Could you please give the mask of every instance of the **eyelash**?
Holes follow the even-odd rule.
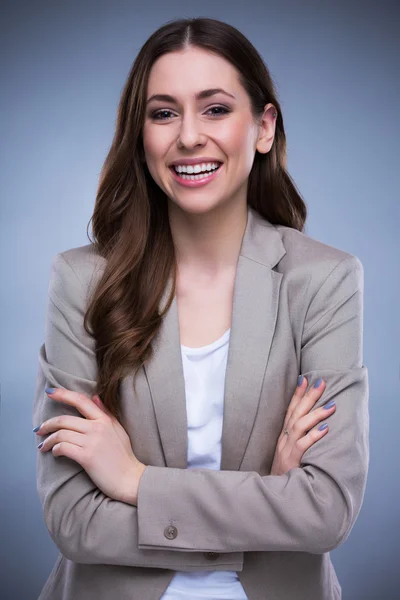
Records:
[[[207,112],[210,110],[217,109],[221,109],[225,112],[221,113],[212,115],[213,118],[217,117],[221,115],[230,113],[231,111],[225,107],[221,106],[214,106],[209,108]],[[153,113],[151,116],[153,119],[163,121],[163,120],[167,120],[169,119],[157,118],[157,116],[161,113],[169,113],[173,112],[167,109],[162,109]]]

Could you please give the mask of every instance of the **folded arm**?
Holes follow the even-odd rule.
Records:
[[[138,489],[138,526],[139,548],[153,550],[167,548],[177,551],[243,552],[248,551],[300,551],[322,553],[332,550],[347,538],[359,513],[365,489],[369,459],[368,440],[369,423],[368,412],[368,381],[367,370],[362,363],[363,270],[361,262],[351,255],[339,262],[326,279],[309,305],[302,338],[301,371],[310,381],[322,376],[327,385],[321,404],[333,398],[338,408],[329,420],[329,433],[304,453],[301,466],[279,476],[260,476],[257,472],[217,471],[202,469],[186,470],[149,466],[144,471]],[[172,540],[163,533],[166,526],[173,526],[175,535]]]
[[[68,558],[81,563],[153,567],[177,570],[211,570],[218,569],[243,570],[243,553],[222,555],[218,565],[212,563],[200,552],[178,554],[167,549],[149,550],[138,549],[138,522],[137,507],[109,498],[98,489],[80,464],[64,456],[54,457],[51,452],[42,453],[37,450],[37,488],[43,509],[45,524],[52,539],[62,554]],[[82,328],[86,300],[87,286],[80,281],[72,268],[63,256],[59,254],[55,258],[52,265],[46,314],[45,341],[39,351],[39,366],[33,410],[33,426],[38,425],[51,417],[66,414],[83,417],[76,409],[68,405],[51,400],[44,391],[46,387],[62,387],[91,396],[95,393],[97,370],[94,339]]]

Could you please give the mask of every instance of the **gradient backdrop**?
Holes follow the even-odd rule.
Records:
[[[224,20],[242,30],[259,50],[271,71],[281,101],[288,142],[288,167],[310,209],[306,234],[358,256],[365,267],[364,363],[370,370],[371,455],[369,477],[363,508],[349,539],[331,555],[347,600],[393,600],[400,597],[399,570],[400,493],[398,440],[399,424],[399,195],[399,7],[395,2],[253,1],[239,2],[129,1],[10,1],[1,3],[1,129],[0,334],[1,352],[0,496],[1,600],[36,600],[58,554],[45,528],[35,480],[36,436],[32,432],[31,417],[39,348],[43,340],[46,297],[51,259],[57,252],[87,243],[86,226],[92,211],[100,170],[113,135],[118,100],[131,63],[148,36],[166,21],[183,16],[206,16]]]

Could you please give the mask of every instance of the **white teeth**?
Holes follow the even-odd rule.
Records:
[[[205,180],[211,178],[215,170],[211,172],[199,173],[201,174],[192,175],[184,173],[179,173],[179,178],[187,180]]]
[[[219,167],[220,163],[202,163],[204,164],[188,165],[174,165],[175,171],[179,173],[186,173],[190,174],[195,173],[195,174],[208,171],[215,169]]]

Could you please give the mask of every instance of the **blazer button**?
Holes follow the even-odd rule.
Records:
[[[175,539],[177,536],[178,532],[176,527],[169,525],[171,526],[167,526],[164,530],[164,536],[168,539]]]
[[[218,559],[220,555],[219,553],[213,552],[205,552],[204,555],[206,559],[213,561]]]

